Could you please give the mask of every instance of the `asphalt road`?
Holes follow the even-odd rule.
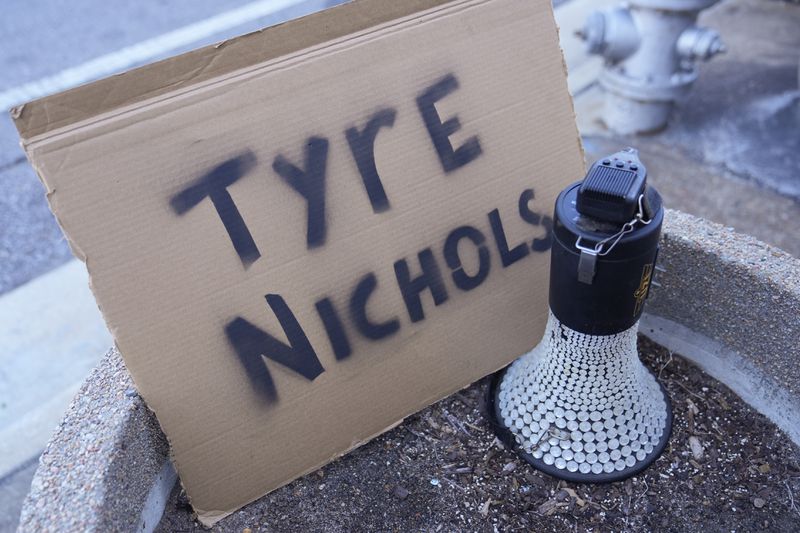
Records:
[[[105,2],[100,0],[4,0],[0,24],[0,94],[82,64],[95,58],[248,4],[253,0],[162,0]],[[42,187],[19,146],[16,131],[8,114],[3,109],[0,115],[0,253],[0,295],[68,261],[71,254],[47,206]],[[251,31],[341,2],[328,0],[298,0],[297,5],[266,17],[261,17],[154,56],[148,62]]]

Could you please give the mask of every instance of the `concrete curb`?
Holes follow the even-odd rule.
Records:
[[[778,249],[719,225],[676,211],[668,211],[660,251],[659,264],[667,271],[657,274],[655,279],[661,286],[652,290],[640,331],[665,347],[680,353],[728,386],[753,407],[767,416],[789,435],[795,443],[800,444],[800,348],[800,260]]]
[[[161,509],[154,513],[145,509],[145,502],[159,498],[148,498],[162,473],[168,454],[168,444],[154,417],[138,394],[117,350],[112,348],[89,376],[70,405],[64,418],[56,430],[39,460],[39,466],[33,480],[30,493],[23,504],[18,531],[134,531],[152,531],[160,518],[166,498],[160,500]]]
[[[719,225],[675,211],[668,211],[659,261],[667,270],[655,277],[662,287],[653,288],[641,332],[694,361],[785,430],[794,441],[800,445],[800,370],[795,362],[800,331],[800,262],[784,252]],[[112,349],[85,382],[44,452],[22,512],[19,531],[55,530],[84,531],[152,531],[160,518],[175,476],[168,458],[168,445],[155,419],[136,392],[117,350]]]

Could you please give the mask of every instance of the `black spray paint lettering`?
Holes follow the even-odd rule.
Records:
[[[251,170],[256,165],[256,155],[249,150],[220,164],[199,178],[185,189],[173,196],[170,200],[171,207],[179,215],[183,215],[207,198],[211,200],[236,252],[245,268],[249,266],[258,259],[261,255],[246,224],[227,189]]]
[[[233,318],[226,328],[226,334],[254,387],[269,404],[279,399],[264,357],[281,364],[312,381],[324,370],[311,343],[289,307],[279,295],[269,294],[267,301],[280,323],[289,344],[284,343],[240,317]],[[369,272],[356,281],[350,292],[348,309],[349,327],[343,320],[329,296],[321,298],[314,304],[337,362],[352,357],[353,351],[348,330],[370,341],[384,341],[397,334],[402,326],[399,317],[377,318],[368,312],[369,302],[375,298],[379,298],[378,279],[374,272]],[[449,278],[457,289],[465,293],[479,287],[488,277],[491,271],[492,255],[484,232],[474,226],[462,225],[449,232],[442,246],[441,255],[450,271]],[[419,273],[412,277],[408,259],[403,258],[394,263],[395,277],[411,322],[421,322],[426,319],[421,296],[429,291],[435,307],[449,300],[444,276],[439,268],[436,254],[428,247],[418,252]],[[533,190],[528,188],[521,195],[519,201],[519,217],[531,226],[546,228],[545,237],[531,240],[530,250],[539,253],[546,251],[552,241],[552,224],[549,217],[539,214],[529,206],[534,197]],[[494,248],[499,258],[507,257],[506,268],[531,254],[517,251],[520,246],[528,248],[526,243],[509,250],[499,210],[494,209],[487,216],[487,222],[494,238]],[[461,241],[477,250],[478,266],[476,273],[467,274],[459,250]]]
[[[548,215],[541,216],[530,208],[530,204],[535,198],[535,194],[533,189],[524,190],[519,199],[519,213],[521,218],[528,223],[535,226],[540,225],[544,227],[546,232],[544,237],[533,239],[531,248],[535,252],[542,252],[550,249],[553,241],[553,219]]]
[[[502,266],[505,268],[526,257],[530,251],[529,247],[524,243],[519,244],[513,248],[509,249],[507,240],[498,209],[494,209],[488,215],[491,227],[500,255]]]
[[[255,166],[256,159],[251,150],[218,165],[187,188],[174,196],[170,202],[176,213],[182,215],[206,198],[211,200],[244,267],[248,267],[262,256],[245,222],[227,189]],[[303,167],[295,165],[279,154],[273,161],[273,170],[295,191],[305,199],[307,214],[306,242],[309,249],[325,245],[327,234],[326,203],[326,176],[329,146],[328,138],[316,135],[310,137],[305,146]],[[472,136],[460,146],[454,149],[449,137],[461,128],[458,116],[452,116],[443,122],[434,104],[460,88],[457,78],[451,73],[446,75],[422,92],[416,99],[422,118],[444,171],[449,173],[466,165],[481,155],[482,149],[477,136]],[[393,128],[397,113],[393,108],[385,107],[373,114],[361,130],[354,126],[345,129],[345,136],[374,213],[381,213],[390,209],[390,203],[377,169],[375,158],[375,141],[380,130]]]
[[[452,74],[448,74],[421,93],[417,98],[417,104],[427,130],[439,157],[443,170],[447,173],[453,172],[471,162],[481,155],[482,149],[478,138],[474,136],[469,138],[459,147],[454,149],[449,137],[462,127],[457,116],[451,117],[443,122],[442,121],[434,104],[459,88],[458,79]]]
[[[374,321],[367,316],[367,304],[370,297],[377,288],[377,278],[373,272],[366,275],[357,283],[350,299],[349,305],[350,315],[355,325],[358,332],[364,337],[370,340],[382,340],[396,333],[400,327],[400,323],[398,319],[394,318],[381,322]]]
[[[269,401],[276,401],[277,395],[272,378],[263,358],[268,358],[290,369],[311,381],[320,375],[324,370],[307,336],[292,312],[281,296],[276,294],[267,294],[266,298],[267,302],[279,321],[289,341],[288,345],[241,317],[236,317],[225,326],[225,333],[243,365],[254,387],[263,398]]]
[[[282,155],[278,155],[273,162],[273,169],[279,175],[297,192],[306,200],[307,214],[307,246],[311,248],[324,245],[326,237],[325,196],[325,184],[329,142],[326,138],[318,137],[310,137],[305,145],[304,168],[299,167],[291,163]]]
[[[418,257],[421,268],[421,273],[415,277],[411,277],[409,265],[404,258],[394,263],[394,269],[398,284],[410,318],[412,322],[419,322],[425,318],[421,298],[421,293],[426,290],[430,291],[435,305],[439,306],[448,300],[448,294],[438,265],[431,249],[427,248],[419,252]]]
[[[352,348],[343,324],[333,304],[329,298],[326,297],[318,301],[315,305],[317,312],[324,327],[337,361],[345,359],[352,354]]]
[[[486,239],[483,233],[471,226],[461,226],[452,231],[446,239],[443,252],[447,266],[451,269],[453,282],[461,291],[469,291],[479,286],[488,276],[491,266],[491,257],[488,247],[484,244]],[[478,271],[471,276],[464,270],[459,252],[459,244],[463,239],[470,242],[476,247],[478,254]]]
[[[355,127],[347,128],[346,137],[359,171],[374,212],[379,213],[389,209],[389,202],[378,172],[375,160],[375,142],[377,135],[381,128],[391,128],[394,124],[396,113],[394,109],[385,108],[379,111],[370,118],[363,130],[359,130]]]

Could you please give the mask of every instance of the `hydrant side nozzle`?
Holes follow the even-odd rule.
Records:
[[[676,44],[676,49],[679,55],[683,58],[691,61],[700,60],[708,60],[718,54],[726,52],[727,48],[721,38],[718,32],[709,28],[693,26],[683,31],[679,37]]]
[[[589,14],[582,28],[576,30],[575,35],[584,41],[586,45],[588,54],[603,54],[606,46],[606,24],[605,17],[603,12],[596,11]]]
[[[611,9],[593,12],[589,14],[583,28],[577,31],[576,35],[586,42],[587,50],[590,54],[600,55],[613,62],[622,61],[636,52],[640,45],[640,33],[628,8],[624,7],[617,7]]]

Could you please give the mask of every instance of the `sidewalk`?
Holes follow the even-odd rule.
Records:
[[[716,29],[727,45],[728,52],[699,65],[699,78],[685,101],[679,105],[666,129],[653,135],[621,137],[607,131],[602,122],[603,89],[595,82],[600,63],[581,57],[582,48],[566,32],[576,26],[573,20],[562,24],[562,40],[570,73],[570,84],[574,94],[577,118],[588,163],[628,144],[637,147],[649,171],[649,177],[664,197],[666,206],[714,221],[779,247],[800,258],[800,177],[797,172],[800,167],[800,91],[798,87],[798,62],[800,55],[800,5],[752,0],[727,0],[702,13],[698,24]],[[569,4],[571,12],[585,15],[593,2],[575,0]]]

